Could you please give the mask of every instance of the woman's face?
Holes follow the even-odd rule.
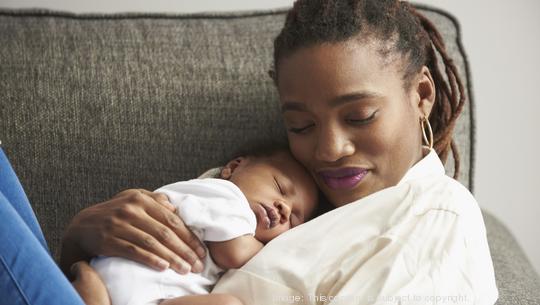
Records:
[[[435,97],[433,81],[426,67],[411,82],[410,88],[404,88],[403,75],[403,60],[398,56],[383,57],[379,51],[380,44],[374,43],[361,44],[354,39],[343,43],[317,45],[301,49],[280,60],[278,68],[278,91],[292,153],[310,172],[329,200],[337,207],[354,201],[384,188],[396,185],[410,167],[422,158],[422,143],[420,119],[429,114]]]

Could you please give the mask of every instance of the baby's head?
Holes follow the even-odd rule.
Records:
[[[310,219],[313,215],[318,199],[318,191],[315,183],[310,175],[303,166],[294,159],[287,149],[277,149],[270,152],[245,155],[232,160],[221,170],[221,178],[231,181],[243,192],[257,218],[257,225],[255,236],[261,242],[266,243],[280,234]]]

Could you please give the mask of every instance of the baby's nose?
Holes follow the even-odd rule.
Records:
[[[283,224],[284,223],[288,222],[290,217],[291,212],[291,208],[282,200],[277,200],[274,202],[274,206],[277,209],[280,217],[279,222]]]

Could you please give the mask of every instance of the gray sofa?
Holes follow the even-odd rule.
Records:
[[[220,165],[236,150],[255,141],[272,139],[283,140],[285,136],[278,113],[276,92],[267,74],[272,58],[272,40],[284,22],[285,10],[227,14],[172,15],[75,15],[67,13],[32,10],[0,10],[0,140],[21,179],[40,221],[53,254],[57,257],[62,231],[72,216],[84,207],[104,200],[121,190],[134,187],[152,189],[169,182],[195,177],[209,167]],[[513,237],[501,223],[488,213],[484,214],[500,295],[498,304],[540,304],[540,286],[538,277]],[[449,50],[467,81],[469,102],[456,130],[463,166],[459,180],[473,191],[474,139],[474,106],[466,58],[461,45],[458,23],[446,13],[428,7],[420,7],[440,28],[446,38]],[[452,175],[451,159],[446,167]]]

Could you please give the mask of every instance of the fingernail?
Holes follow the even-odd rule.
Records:
[[[192,271],[192,272],[197,273],[202,272],[204,268],[204,267],[201,261],[199,260],[198,260],[193,264]]]
[[[180,273],[185,274],[191,271],[191,266],[186,263],[181,263],[180,266]]]
[[[191,269],[191,266],[188,264],[180,260],[175,260],[171,267],[174,271],[180,274],[184,274],[188,273]]]
[[[204,248],[202,247],[198,247],[196,250],[197,255],[201,258],[204,258],[206,256],[206,252]]]
[[[158,267],[162,270],[164,270],[168,268],[170,264],[167,261],[163,260],[158,260]]]

